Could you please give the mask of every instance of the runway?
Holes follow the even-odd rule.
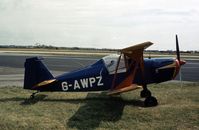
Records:
[[[47,67],[51,70],[61,71],[66,72],[64,71],[69,71],[77,69],[93,63],[97,61],[99,59],[94,58],[80,57],[73,57],[55,56],[42,56],[42,57],[44,60],[43,61]],[[33,56],[17,55],[0,55],[0,66],[8,67],[19,68],[24,68],[24,63],[26,59],[31,57]]]
[[[99,60],[99,58],[79,57],[75,57],[57,56],[43,56],[44,60],[43,61],[46,65],[51,71],[55,76],[63,73],[66,72],[70,71],[86,66],[95,62],[98,60]],[[7,77],[7,80],[13,80],[13,82],[19,80],[21,81],[19,82],[23,82],[24,64],[26,58],[32,57],[32,55],[24,55],[4,54],[6,53],[2,54],[0,52],[0,80],[1,84]],[[199,82],[199,60],[186,60],[186,64],[183,66],[182,67],[181,72],[182,76],[182,80],[184,81]],[[178,77],[177,75],[176,80],[179,80],[179,76]],[[22,85],[22,84],[23,83],[19,84]],[[10,75],[11,77],[8,76]]]

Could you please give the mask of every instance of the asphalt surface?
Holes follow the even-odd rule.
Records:
[[[44,60],[43,61],[50,70],[53,71],[66,72],[80,68],[93,63],[100,59],[95,58],[81,57],[73,57],[55,56],[43,56]],[[182,80],[185,81],[199,82],[199,60],[186,60],[186,63],[181,69]],[[2,54],[0,54],[0,68],[3,67],[8,67],[12,68],[21,69],[23,70],[24,66],[25,59],[33,56],[20,55]],[[0,71],[0,75],[4,75],[4,73],[7,74],[6,72]],[[179,80],[179,74],[176,78],[176,80]],[[22,73],[24,71],[19,71]]]
[[[99,59],[90,58],[72,57],[54,56],[43,56],[41,57],[45,60],[42,60],[47,67],[51,70],[62,71],[69,71],[77,69],[93,63],[97,61]],[[27,57],[28,58],[29,58],[34,56],[17,55],[0,55],[0,66],[8,67],[19,68],[24,68],[24,63]]]

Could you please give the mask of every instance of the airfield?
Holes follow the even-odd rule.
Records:
[[[78,56],[73,54],[69,56],[68,52],[67,55],[59,55],[63,53],[52,53],[48,54],[44,53],[39,54],[32,52],[31,52],[24,54],[22,52],[21,52],[6,51],[0,52],[0,79],[1,83],[0,86],[11,85],[18,85],[22,86],[23,85],[24,67],[24,63],[26,58],[29,58],[34,56],[38,56],[43,57],[43,61],[52,73],[55,76],[74,70],[81,68],[96,62],[98,60],[102,57],[107,54],[112,54],[110,53],[97,53],[97,54],[93,56],[87,55],[82,56],[82,54],[78,55]],[[181,68],[182,77],[182,81],[189,82],[199,82],[199,55],[198,57],[194,57],[184,58],[186,60],[186,64]],[[174,81],[179,81],[179,75],[178,75]]]
[[[146,108],[143,107],[143,99],[140,99],[139,94],[140,90],[130,92],[114,97],[108,97],[104,92],[90,93],[40,93],[34,101],[29,101],[28,98],[32,91],[23,90],[24,66],[25,59],[34,56],[41,56],[45,59],[43,61],[53,74],[55,76],[86,66],[95,62],[104,55],[100,53],[94,56],[86,55],[86,56],[66,54],[68,55],[56,54],[37,53],[10,52],[0,51],[0,107],[1,105],[0,114],[0,129],[76,129],[80,130],[85,129],[132,129],[188,129],[199,129],[199,97],[198,93],[199,89],[199,60],[198,56],[194,57],[184,58],[186,60],[186,64],[182,68],[182,76],[183,84],[182,88],[179,81],[179,77],[172,81],[164,83],[150,85],[149,88],[159,101],[158,107]]]

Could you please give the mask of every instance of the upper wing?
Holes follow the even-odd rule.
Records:
[[[114,77],[112,83],[112,87],[110,91],[109,90],[108,95],[117,94],[124,92],[125,92],[139,88],[138,85],[134,84],[133,85],[133,81],[135,77],[136,72],[139,66],[140,66],[142,73],[143,79],[144,81],[144,68],[143,53],[144,49],[145,49],[154,43],[150,42],[145,42],[140,44],[139,44],[126,48],[120,50],[121,54],[118,60],[118,61]],[[135,62],[129,66],[128,67],[127,69],[131,70],[131,71],[123,81],[117,85],[115,85],[116,78],[117,74],[117,70],[120,62],[121,56],[123,53],[126,64],[128,62],[127,59],[130,59]]]
[[[136,60],[136,59],[141,57],[142,55],[143,57],[143,53],[144,49],[145,49],[152,45],[154,43],[150,42],[146,42],[139,44],[125,48],[119,51],[122,53],[127,56],[128,56],[133,59]]]
[[[152,45],[154,43],[147,41],[149,42],[145,42],[143,43],[137,44],[133,46],[128,47],[121,50],[122,53],[130,53],[130,52],[142,49],[144,50],[145,49]]]

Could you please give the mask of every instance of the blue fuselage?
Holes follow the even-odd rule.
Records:
[[[115,73],[110,73],[102,58],[100,60],[93,64],[84,68],[77,70],[55,77],[56,81],[49,85],[37,88],[37,90],[44,91],[55,91],[74,92],[80,91],[78,92],[89,91],[100,91],[107,90],[111,89]],[[158,68],[166,66],[175,63],[175,59],[167,58],[162,59],[158,58],[153,58],[155,59],[144,59],[144,76],[139,65],[136,71],[135,77],[132,81],[133,84],[143,85],[143,83],[147,84],[164,82],[165,81],[172,80],[176,74],[176,68],[174,67],[162,69],[159,70]],[[129,69],[125,71],[127,72],[120,72],[116,74],[116,79],[114,84],[117,85],[121,83],[131,71],[132,68]]]

